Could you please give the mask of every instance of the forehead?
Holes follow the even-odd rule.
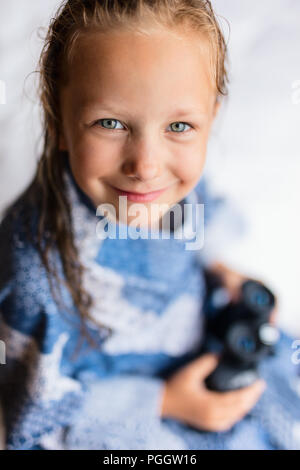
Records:
[[[72,92],[72,98],[83,103],[96,100],[117,98],[125,103],[128,98],[144,103],[154,101],[178,100],[180,96],[192,104],[196,100],[208,105],[215,96],[215,86],[212,75],[210,48],[205,37],[198,34],[184,32],[177,35],[164,29],[147,35],[128,31],[122,31],[105,33],[99,32],[89,32],[79,36],[74,48],[71,62],[68,68],[68,79],[67,86]]]

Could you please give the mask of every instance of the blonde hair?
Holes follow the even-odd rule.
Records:
[[[51,273],[59,283],[57,271],[51,268],[48,257],[49,250],[54,246],[58,249],[66,281],[60,280],[66,285],[79,312],[83,334],[89,337],[84,320],[89,317],[89,309],[92,304],[92,298],[82,287],[82,278],[85,267],[80,263],[73,235],[70,208],[63,177],[63,156],[59,148],[59,139],[61,124],[59,97],[59,88],[67,79],[67,71],[80,34],[94,30],[103,32],[122,29],[138,31],[145,34],[153,28],[162,27],[175,31],[181,27],[185,26],[207,38],[211,48],[211,60],[216,91],[218,97],[226,95],[228,78],[226,68],[227,50],[223,34],[213,11],[210,1],[201,0],[69,0],[63,2],[51,22],[39,62],[40,84],[40,96],[43,113],[44,135],[44,146],[35,177],[29,190],[35,202],[38,198],[40,202],[40,211],[38,229],[38,249],[50,280],[50,284],[57,301],[60,302],[52,286]],[[88,340],[95,346],[95,342]]]

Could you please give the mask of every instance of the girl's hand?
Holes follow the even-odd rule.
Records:
[[[232,270],[222,263],[216,261],[209,269],[210,271],[220,276],[222,280],[223,285],[228,291],[232,301],[235,302],[239,301],[241,290],[241,286],[243,282],[250,279],[250,278],[239,272]],[[275,299],[275,306],[271,313],[269,322],[275,326],[278,316],[278,307]]]
[[[253,384],[242,389],[226,392],[217,392],[206,389],[204,379],[214,370],[218,363],[218,358],[215,354],[209,353],[196,359],[182,368],[168,379],[165,384],[162,401],[161,417],[174,418],[200,430],[215,431],[227,431],[237,422],[243,418],[253,407],[260,397],[265,387],[265,382],[258,380]]]

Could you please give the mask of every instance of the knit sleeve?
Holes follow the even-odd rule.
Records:
[[[79,382],[61,372],[60,368],[63,351],[68,339],[68,330],[58,333],[52,319],[56,315],[55,307],[51,300],[46,276],[41,266],[36,250],[25,242],[20,231],[11,222],[10,218],[5,218],[0,225],[0,339],[5,346],[5,356],[0,367],[0,399],[2,406],[5,437],[5,447],[10,450],[27,450],[36,447],[44,434],[69,424],[74,409],[79,406],[82,389]]]
[[[204,204],[204,242],[202,247],[198,254],[199,260],[203,266],[209,266],[215,261],[220,261],[228,249],[235,242],[243,237],[247,230],[247,222],[241,208],[237,202],[230,197],[226,197],[220,194],[214,194],[211,188],[207,177],[200,180],[195,189],[197,195],[198,203]]]

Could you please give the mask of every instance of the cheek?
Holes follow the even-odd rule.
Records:
[[[117,150],[103,140],[93,138],[89,136],[82,136],[82,138],[78,139],[70,154],[70,159],[72,160],[73,166],[77,173],[81,173],[82,177],[89,178],[99,178],[110,174],[116,166],[119,159]]]
[[[201,144],[195,145],[185,149],[180,155],[177,155],[176,162],[176,172],[178,176],[183,183],[188,185],[198,181],[203,171],[204,165],[205,164],[206,148],[204,141]]]

